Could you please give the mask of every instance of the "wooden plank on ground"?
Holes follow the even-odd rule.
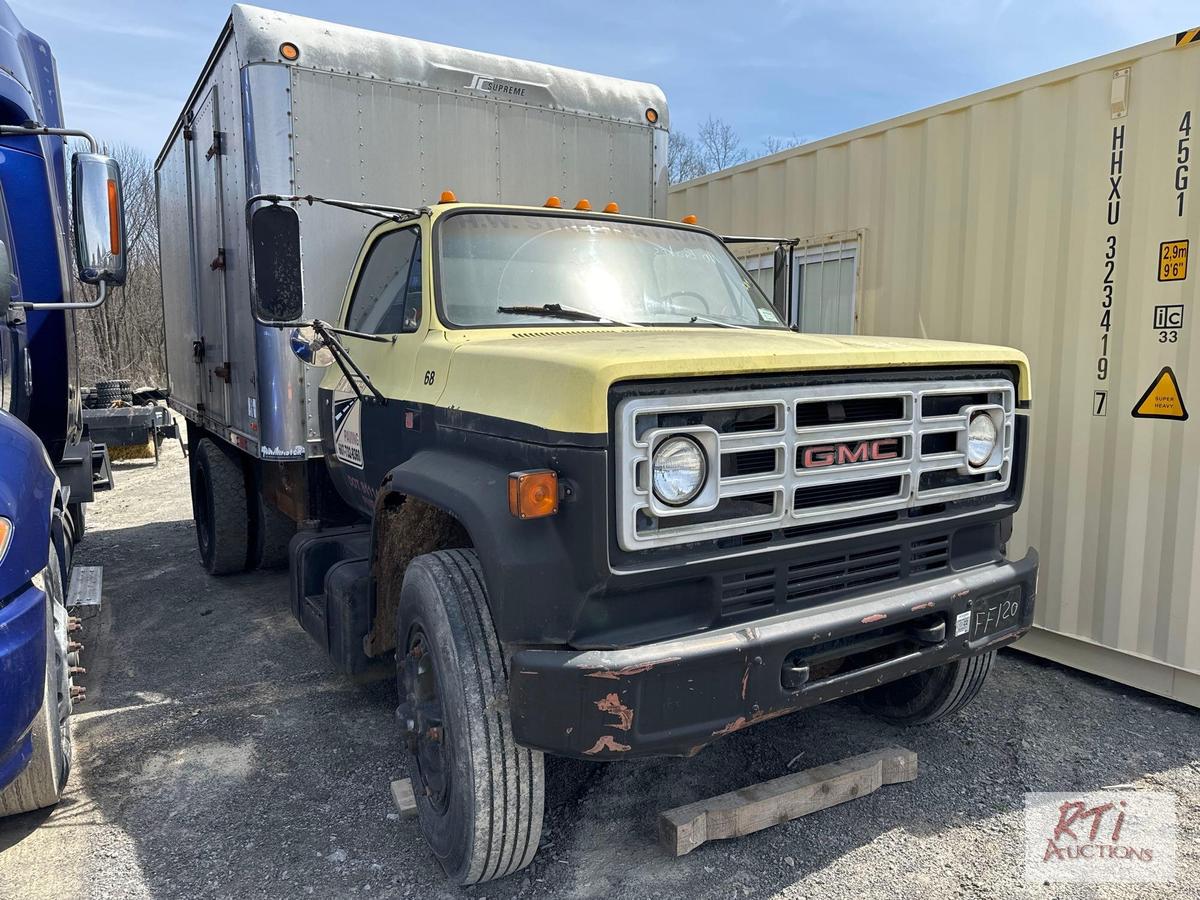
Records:
[[[417,815],[417,809],[415,796],[410,778],[391,781],[391,791],[393,800],[400,815],[405,818]]]
[[[660,844],[674,856],[684,856],[707,841],[739,837],[861,797],[885,785],[915,780],[918,770],[917,755],[912,751],[897,747],[889,747],[761,783],[663,812],[658,816]]]

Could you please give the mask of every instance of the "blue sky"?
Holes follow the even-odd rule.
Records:
[[[669,98],[674,128],[692,132],[708,114],[733,123],[746,145],[755,150],[768,135],[820,138],[1200,24],[1200,4],[1178,0],[972,0],[890,3],[855,0],[744,0],[740,2],[608,2],[583,5],[576,0],[506,0],[502,2],[277,0],[270,6],[363,27],[660,84]],[[91,130],[104,140],[129,143],[155,156],[227,17],[231,4],[212,0],[8,0],[25,25],[45,37],[55,49],[68,124]]]

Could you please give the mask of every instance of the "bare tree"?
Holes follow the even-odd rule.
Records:
[[[668,180],[673,184],[699,177],[740,163],[749,158],[740,137],[732,126],[720,118],[709,116],[701,125],[695,138],[679,130],[671,134],[668,143]]]
[[[767,156],[802,145],[805,141],[793,132],[790,136],[769,135],[762,140],[761,145],[763,151],[762,156]]]
[[[710,171],[716,171],[736,165],[747,159],[747,153],[735,129],[728,123],[721,119],[710,116],[700,127],[698,133],[698,140],[703,158]]]
[[[710,171],[706,164],[696,143],[684,132],[675,132],[668,137],[668,178],[670,183],[674,184],[700,177]]]
[[[121,168],[125,213],[127,257],[127,278],[124,286],[111,290],[105,304],[98,308],[82,312],[77,320],[81,379],[83,383],[112,378],[129,379],[135,385],[165,386],[164,332],[158,247],[158,227],[153,167],[148,156],[137,148],[127,145],[118,145],[109,151]]]

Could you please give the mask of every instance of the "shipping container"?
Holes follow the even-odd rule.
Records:
[[[798,236],[790,311],[804,330],[987,341],[1017,346],[1030,355],[1035,380],[1029,482],[1010,554],[1036,545],[1043,560],[1036,627],[1020,648],[1162,695],[1200,706],[1200,420],[1187,418],[1189,405],[1200,409],[1200,363],[1195,356],[1197,266],[1189,261],[1190,239],[1200,239],[1200,156],[1200,34],[1199,28],[816,142],[676,186],[668,197],[671,215],[697,214],[701,223],[724,233]],[[770,277],[769,247],[739,246],[749,271],[765,285]],[[781,120],[781,133],[804,125]]]
[[[304,367],[291,351],[285,332],[255,324],[251,316],[247,200],[259,194],[304,195],[406,207],[435,203],[446,189],[469,201],[540,204],[550,195],[618,202],[631,215],[662,215],[666,204],[666,145],[669,116],[664,96],[656,86],[356,28],[239,4],[235,5],[155,164],[170,404],[190,420],[264,460],[295,461],[322,455],[316,404],[320,370]],[[306,318],[335,319],[358,251],[374,220],[333,207],[301,203],[300,208]]]

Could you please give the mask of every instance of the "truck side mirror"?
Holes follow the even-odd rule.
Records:
[[[80,152],[74,154],[72,168],[72,193],[76,254],[79,277],[86,284],[120,286],[126,280],[126,239],[121,174],[117,161],[102,154]]]
[[[253,310],[254,318],[261,324],[277,325],[295,323],[303,317],[303,304],[299,220],[294,207],[272,204],[255,209],[251,218],[251,244],[254,274]]]
[[[791,279],[791,268],[792,248],[780,243],[775,250],[773,262],[773,304],[782,321],[790,326],[792,324],[790,313]]]
[[[12,296],[11,259],[7,246],[4,241],[0,239],[0,322],[4,321],[7,315]]]

